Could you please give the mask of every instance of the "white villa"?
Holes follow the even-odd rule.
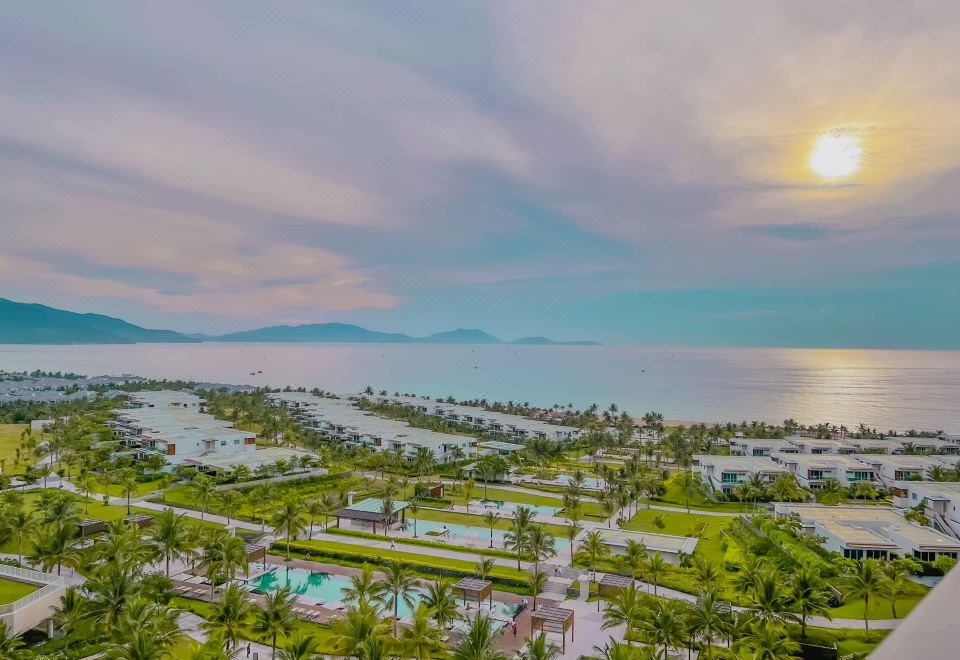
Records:
[[[861,483],[868,483],[875,486],[881,485],[877,468],[847,455],[833,454],[813,454],[779,453],[771,457],[779,464],[796,476],[799,485],[804,488],[814,490],[822,488],[825,482],[832,479],[837,481],[846,488]]]
[[[778,516],[796,514],[800,519],[803,532],[825,538],[824,547],[852,559],[876,558],[883,559],[908,556],[925,561],[932,561],[942,554],[956,559],[960,551],[960,541],[927,527],[908,521],[901,515],[889,508],[876,506],[828,506],[817,504],[776,503],[775,511]]]
[[[910,453],[956,455],[960,450],[960,446],[948,439],[899,436],[889,436],[882,439],[847,439],[846,442],[856,448],[858,452],[877,452],[896,455],[903,454],[911,447]]]
[[[923,504],[925,514],[930,518],[931,526],[952,536],[960,538],[960,513],[957,508],[960,504],[960,482],[903,481],[894,483],[891,489],[894,505],[903,508],[913,508]]]
[[[651,555],[655,552],[659,552],[665,561],[674,565],[679,565],[683,554],[691,555],[695,550],[699,540],[695,537],[686,537],[633,531],[621,529],[602,529],[601,536],[603,544],[609,548],[612,556],[617,557],[625,555],[628,540],[632,540],[644,544]]]
[[[474,456],[478,440],[472,436],[441,433],[411,426],[405,422],[383,418],[359,409],[352,400],[320,397],[304,392],[279,392],[270,394],[268,398],[276,405],[286,405],[304,427],[321,433],[331,438],[356,446],[366,446],[376,451],[401,451],[404,455],[411,456],[421,447],[431,451],[436,460],[443,462],[454,460],[455,449],[459,449],[464,457]]]
[[[872,454],[856,454],[852,457],[871,466],[876,470],[881,482],[886,486],[891,486],[894,482],[915,479],[926,479],[932,469],[936,466],[952,469],[959,459],[957,456],[939,455],[930,456],[926,455]]]
[[[720,456],[699,454],[693,456],[693,462],[694,468],[708,488],[727,494],[731,494],[738,484],[748,480],[758,473],[766,483],[772,481],[779,475],[788,473],[786,469],[767,458],[748,456],[744,457],[736,456]]]
[[[730,454],[733,455],[763,457],[769,457],[776,453],[799,453],[800,451],[795,445],[785,439],[750,438],[740,437],[730,439]]]

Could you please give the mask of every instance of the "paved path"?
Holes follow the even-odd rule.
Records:
[[[202,629],[201,625],[205,620],[201,617],[190,612],[182,612],[178,618],[178,624],[182,632],[201,644],[207,641],[208,636],[206,632]],[[266,660],[272,657],[270,647],[261,643],[249,641],[251,652],[250,658],[253,658],[253,653],[257,653],[260,660]],[[241,658],[246,658],[246,652],[247,642],[242,642],[240,647],[243,651],[236,657]]]

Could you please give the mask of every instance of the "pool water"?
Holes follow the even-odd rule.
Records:
[[[500,509],[514,511],[519,507],[524,506],[539,515],[558,516],[563,506],[551,506],[531,504],[525,504],[507,501],[498,501],[486,499],[482,499],[471,503],[473,506],[477,506],[489,509]]]
[[[583,487],[589,489],[601,489],[601,483],[599,479],[592,477],[585,477],[583,483]],[[553,483],[565,487],[569,485],[572,480],[572,476],[564,474],[560,474],[554,478]]]
[[[324,605],[342,600],[344,590],[350,588],[351,582],[349,577],[297,568],[275,568],[249,581],[254,590],[259,593],[272,592],[285,586],[290,587],[293,593],[315,599]],[[512,619],[519,606],[499,601],[493,601],[494,617],[502,619]],[[399,604],[398,613],[399,618],[409,617],[419,604],[423,592],[416,591],[412,594],[413,608],[409,607],[402,600]]]
[[[439,522],[424,520],[417,520],[416,527],[418,536],[423,536],[430,540],[442,541],[445,537],[451,542],[458,545],[463,545],[468,539],[474,547],[488,547],[491,533],[489,527],[483,527]],[[493,543],[495,548],[503,548],[505,535],[508,531],[494,528],[493,533]],[[555,537],[554,546],[559,553],[568,547],[569,541],[565,538]],[[408,518],[406,530],[412,533],[413,527],[412,519]],[[446,528],[447,534],[438,534]]]

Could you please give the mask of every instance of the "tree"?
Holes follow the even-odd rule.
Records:
[[[470,629],[451,654],[453,660],[509,660],[508,654],[496,648],[497,632],[494,628],[489,617],[478,614],[471,623]]]
[[[683,602],[674,600],[654,600],[646,616],[641,619],[640,625],[641,629],[645,630],[654,644],[663,646],[663,656],[667,658],[670,648],[678,648],[684,644],[687,632]]]
[[[287,586],[267,594],[263,609],[257,608],[253,631],[257,633],[267,635],[271,640],[271,656],[275,657],[278,637],[289,635],[293,630],[298,620],[293,608],[295,597]]]
[[[201,520],[203,520],[209,505],[216,497],[217,493],[213,479],[206,475],[202,474],[197,474],[192,481],[189,482],[188,488],[195,501],[201,505]]]
[[[190,523],[184,514],[176,514],[172,508],[166,508],[154,518],[152,526],[148,529],[147,534],[157,553],[165,559],[165,574],[169,577],[171,559],[180,559],[188,555],[194,548],[195,537]]]
[[[290,542],[305,530],[307,524],[303,502],[295,496],[291,495],[283,500],[280,506],[271,517],[270,523],[273,527],[276,534],[282,534],[286,541],[286,559],[290,560]]]
[[[132,494],[136,491],[138,483],[136,473],[131,469],[125,469],[120,471],[116,482],[120,487],[123,494],[126,499],[127,514],[131,514],[131,500]]]
[[[569,523],[566,527],[567,535],[571,556],[571,562],[574,562],[575,546],[575,538],[585,529],[575,520],[571,518]]]
[[[865,629],[869,630],[869,602],[871,597],[877,596],[881,593],[884,577],[877,561],[873,559],[857,560],[848,576],[848,582],[849,588],[847,597],[862,598],[864,605],[864,619]]]
[[[489,547],[493,549],[493,530],[497,521],[500,517],[499,513],[488,509],[482,516],[482,520],[489,527]]]
[[[396,560],[388,561],[384,568],[385,577],[383,581],[384,604],[393,610],[393,632],[396,637],[399,604],[403,602],[408,608],[413,608],[415,601],[413,595],[419,583],[415,573],[407,564]]]
[[[484,580],[490,579],[495,563],[494,558],[482,558],[476,565],[476,573],[478,578]]]
[[[610,555],[610,549],[603,541],[601,530],[592,530],[585,535],[581,542],[577,554],[581,561],[588,564],[593,574],[593,580],[596,581],[597,564]]]
[[[627,627],[625,637],[628,645],[632,645],[631,638],[640,621],[646,612],[646,605],[642,594],[634,583],[628,587],[620,590],[609,599],[608,606],[604,611],[602,629],[614,628],[623,625]]]
[[[457,603],[452,584],[444,580],[437,581],[428,583],[426,590],[421,597],[421,603],[427,606],[438,628],[443,629],[451,622],[458,618]]]
[[[802,638],[806,638],[806,631],[807,621],[810,616],[824,616],[830,619],[830,593],[818,571],[808,566],[801,565],[792,573],[786,604],[800,616]]]
[[[201,558],[205,574],[211,586],[209,600],[213,601],[216,585],[222,581],[233,582],[237,570],[248,571],[248,556],[244,540],[240,537],[234,536],[222,529],[217,529],[210,534],[203,546]]]
[[[752,599],[753,603],[751,608],[756,619],[765,623],[774,623],[794,618],[794,614],[786,612],[787,602],[787,595],[781,581],[781,575],[775,569],[763,569],[756,575]]]
[[[420,507],[418,497],[414,497],[409,500],[408,504],[407,509],[410,513],[413,524],[413,537],[417,539],[417,521],[416,517]]]
[[[559,655],[559,651],[555,645],[550,644],[543,631],[533,638],[529,637],[524,639],[525,645],[525,650],[519,656],[519,660],[556,660]]]
[[[76,566],[80,559],[80,556],[76,549],[75,527],[71,524],[60,523],[40,527],[34,540],[35,546],[34,552],[30,559],[34,563],[40,563],[44,571],[48,571],[56,565],[57,575],[61,575],[61,569],[64,564]]]
[[[436,463],[433,452],[429,448],[423,447],[418,447],[414,454],[413,461],[417,471],[418,481],[422,481],[422,478],[432,470]]]
[[[381,513],[383,517],[384,536],[388,535],[391,522],[393,520],[394,510],[394,503],[385,490],[384,496],[381,502]]]
[[[219,494],[219,503],[227,519],[227,526],[230,526],[231,520],[234,516],[233,513],[239,509],[245,497],[236,490],[225,490]]]
[[[4,512],[5,519],[3,524],[8,532],[17,536],[18,544],[17,563],[22,565],[23,551],[23,542],[24,536],[32,534],[37,528],[38,522],[36,517],[21,508],[11,511]]]
[[[333,635],[331,640],[338,655],[351,656],[359,658],[369,658],[371,650],[368,645],[370,639],[380,639],[389,632],[389,624],[383,620],[378,609],[367,602],[363,602],[348,609],[345,616],[335,621],[332,626]]]
[[[691,472],[682,472],[677,475],[674,481],[679,487],[684,497],[687,513],[690,513],[690,501],[703,495],[703,486],[699,475]]]
[[[554,536],[544,531],[540,526],[531,526],[527,536],[527,550],[534,560],[534,571],[539,573],[539,563],[557,555]]]
[[[718,563],[700,554],[694,554],[692,566],[694,575],[701,588],[712,590],[721,586],[724,580],[724,573]]]
[[[321,643],[319,638],[313,633],[304,634],[298,631],[294,636],[289,639],[279,654],[280,660],[314,660],[321,656]]]
[[[445,648],[443,641],[444,632],[442,628],[432,625],[430,608],[422,602],[414,612],[412,624],[403,629],[402,642],[406,651],[405,656],[415,658],[419,660],[427,660],[436,654],[440,654]]]
[[[730,610],[729,605],[720,600],[718,589],[702,588],[696,602],[691,609],[689,615],[689,623],[691,634],[700,638],[706,646],[705,657],[711,657],[713,640],[718,635],[722,635],[729,631],[730,627],[729,614]]]
[[[536,571],[532,573],[527,574],[527,585],[533,598],[533,609],[536,610],[537,604],[537,597],[542,591],[548,580],[547,574]]]
[[[18,635],[11,635],[9,630],[5,622],[0,621],[0,657],[11,660],[16,660],[23,657],[21,650],[23,646],[23,642]]]
[[[376,578],[374,572],[370,566],[364,564],[360,574],[350,576],[350,587],[344,588],[342,598],[343,602],[353,604],[360,607],[381,601],[385,587],[383,583]]]
[[[834,505],[843,500],[843,487],[837,479],[827,479],[816,493],[817,500],[823,504]]]
[[[753,654],[749,656],[755,660],[788,660],[796,657],[800,650],[799,644],[790,638],[782,626],[770,623],[759,623],[751,626],[748,633],[742,637],[738,645],[747,649]]]
[[[656,595],[659,581],[662,576],[666,573],[669,567],[667,563],[663,558],[660,552],[656,552],[647,560],[646,571],[646,576],[651,580],[654,587],[654,595]]]
[[[224,642],[227,649],[235,648],[239,644],[244,626],[253,610],[253,605],[246,600],[246,593],[237,584],[230,584],[223,593],[221,599],[212,605],[210,613],[201,625],[206,632],[218,635]]]
[[[881,588],[882,595],[888,599],[891,606],[892,618],[897,619],[896,599],[907,591],[907,577],[911,571],[917,571],[921,568],[918,563],[909,557],[885,562],[882,567],[884,579]]]

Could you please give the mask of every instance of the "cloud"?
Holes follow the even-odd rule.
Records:
[[[820,241],[843,232],[833,230],[823,225],[810,223],[793,223],[791,224],[778,224],[754,225],[742,228],[745,233],[758,235],[790,242],[795,241],[805,242],[810,241]]]

